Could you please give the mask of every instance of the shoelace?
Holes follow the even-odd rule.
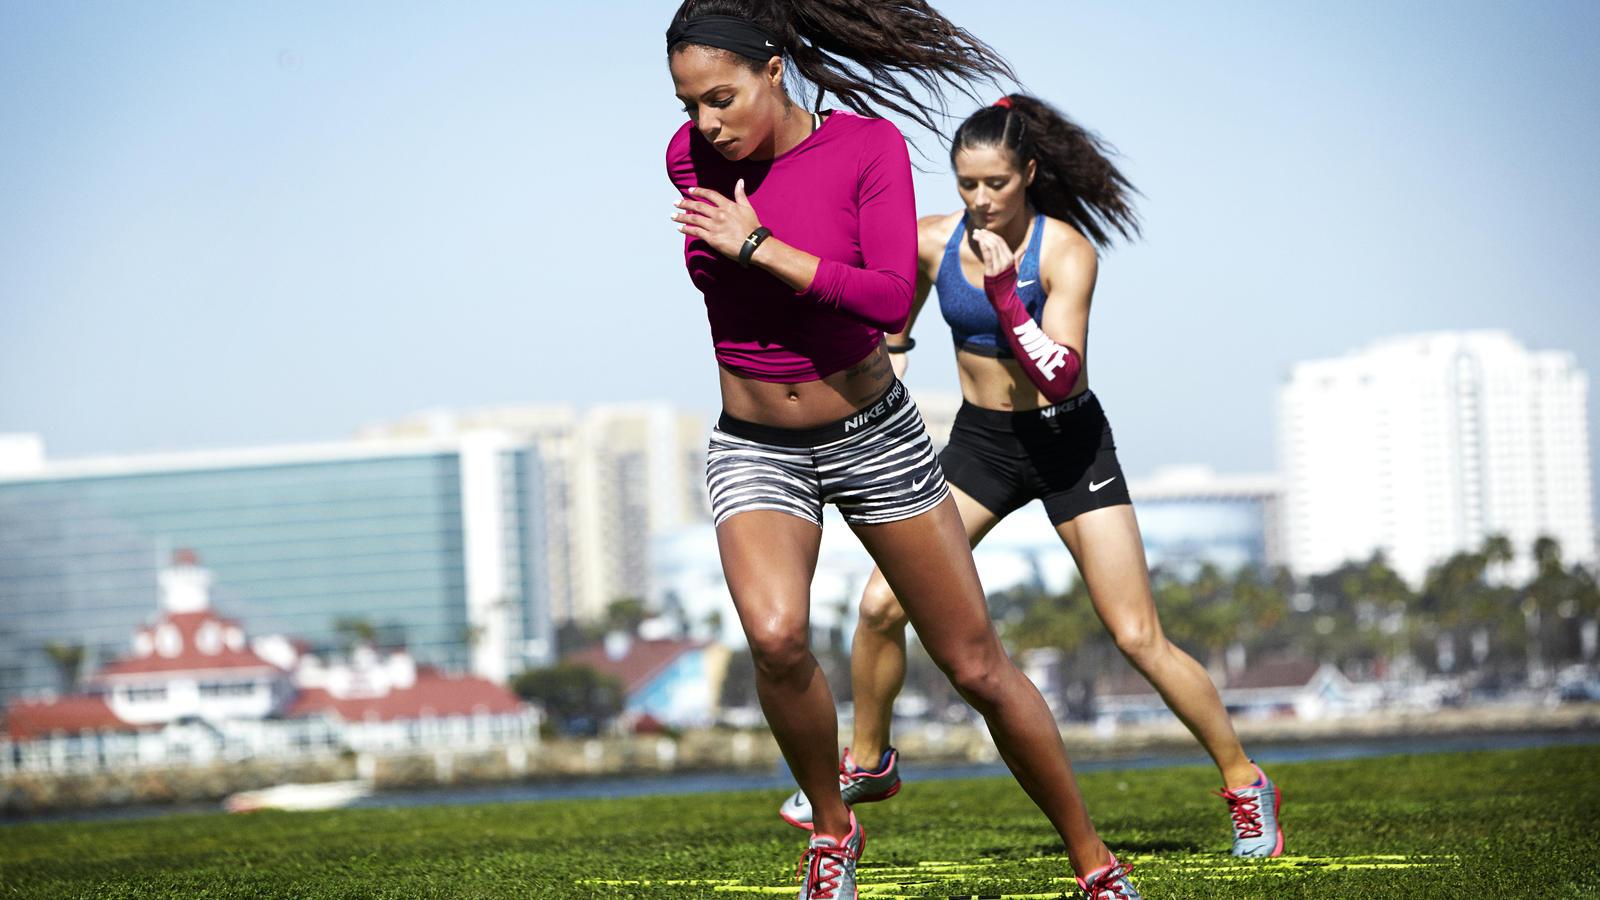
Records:
[[[841,786],[848,786],[854,779],[854,773],[851,767],[841,758],[838,768],[838,779]]]
[[[1120,900],[1130,895],[1125,894],[1123,878],[1132,872],[1133,865],[1120,862],[1106,869],[1084,886],[1088,900]]]
[[[1240,794],[1225,788],[1217,792],[1229,805],[1236,835],[1241,838],[1257,838],[1263,835],[1263,827],[1259,807],[1259,798]]]
[[[839,883],[844,871],[844,861],[850,859],[851,855],[847,847],[823,845],[808,847],[797,867],[795,878],[799,881],[804,879],[809,892],[807,896],[815,900],[832,900],[839,889]]]

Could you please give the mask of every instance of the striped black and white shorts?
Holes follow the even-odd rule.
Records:
[[[932,509],[950,493],[920,414],[903,384],[898,380],[877,400],[840,421],[808,429],[786,429],[746,422],[723,414],[711,435],[706,472],[714,520],[717,526],[737,513],[752,510],[776,510],[806,519],[821,527],[824,503],[835,503],[851,525],[876,525],[910,518]]]

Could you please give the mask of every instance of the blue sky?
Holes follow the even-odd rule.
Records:
[[[431,407],[659,399],[713,410],[716,382],[702,306],[684,274],[660,158],[681,117],[665,70],[661,36],[673,4],[51,3],[0,0],[0,431],[42,432],[52,457],[339,438],[361,424]],[[1273,467],[1273,396],[1292,361],[1341,353],[1385,335],[1435,329],[1505,327],[1533,348],[1574,351],[1590,373],[1600,373],[1600,182],[1594,164],[1600,113],[1600,3],[1408,3],[984,3],[950,0],[939,8],[1006,53],[1031,89],[1115,143],[1142,198],[1146,239],[1106,255],[1091,330],[1091,367],[1130,472],[1193,461],[1236,472]],[[935,313],[920,328],[911,388],[954,390],[954,367]],[[958,205],[934,138],[912,133],[927,155],[917,189],[924,214]],[[1600,422],[1600,388],[1591,394],[1591,422]]]

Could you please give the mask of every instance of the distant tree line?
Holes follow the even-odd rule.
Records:
[[[1151,571],[1152,589],[1166,634],[1213,671],[1238,670],[1264,658],[1300,658],[1332,663],[1353,678],[1464,676],[1478,685],[1537,682],[1562,666],[1590,660],[1595,648],[1584,644],[1585,621],[1592,640],[1600,614],[1600,584],[1591,568],[1564,562],[1559,542],[1544,536],[1530,546],[1534,574],[1519,583],[1508,578],[1516,550],[1505,536],[1491,536],[1480,548],[1455,554],[1431,568],[1419,589],[1412,588],[1380,554],[1299,580],[1285,570],[1246,567],[1228,573],[1212,565]],[[1027,585],[989,595],[990,610],[1008,647],[1015,653],[1047,648],[1062,651],[1060,677],[1069,688],[1069,715],[1086,715],[1096,681],[1124,666],[1080,579],[1060,594]],[[545,705],[562,730],[590,731],[622,709],[622,686],[580,666],[564,665],[523,674],[514,685],[519,694]],[[934,710],[965,708],[946,679],[913,639],[905,692],[923,697]],[[563,653],[600,639],[606,631],[633,631],[646,616],[645,605],[634,597],[613,602],[602,623],[563,626]],[[850,701],[849,662],[843,633],[837,627],[815,636],[812,648],[839,701]],[[725,707],[755,706],[754,669],[748,653],[732,656],[719,703]]]
[[[1600,613],[1600,585],[1590,567],[1565,564],[1558,541],[1544,536],[1530,546],[1534,574],[1518,584],[1508,577],[1515,549],[1504,536],[1492,536],[1478,549],[1455,554],[1431,568],[1417,590],[1398,575],[1381,553],[1299,581],[1284,570],[1242,569],[1228,574],[1206,564],[1186,576],[1158,568],[1152,572],[1152,588],[1167,636],[1213,670],[1236,669],[1262,657],[1296,657],[1334,663],[1353,678],[1470,674],[1477,682],[1538,683],[1559,667],[1589,660],[1595,648],[1584,644],[1585,621],[1592,640]],[[1065,651],[1066,676],[1092,682],[1116,653],[1080,581],[1062,595],[1022,587],[990,597],[991,609],[1012,649],[1055,648]]]

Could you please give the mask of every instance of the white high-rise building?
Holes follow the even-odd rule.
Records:
[[[1473,331],[1386,338],[1348,356],[1297,364],[1279,395],[1279,451],[1285,479],[1285,531],[1289,566],[1299,574],[1320,573],[1381,550],[1401,575],[1418,585],[1430,566],[1458,551],[1478,548],[1488,535],[1504,534],[1519,554],[1507,575],[1519,579],[1531,572],[1530,545],[1543,534],[1558,539],[1568,561],[1593,561],[1595,552],[1586,407],[1588,380],[1571,353],[1528,350],[1504,331]]]

